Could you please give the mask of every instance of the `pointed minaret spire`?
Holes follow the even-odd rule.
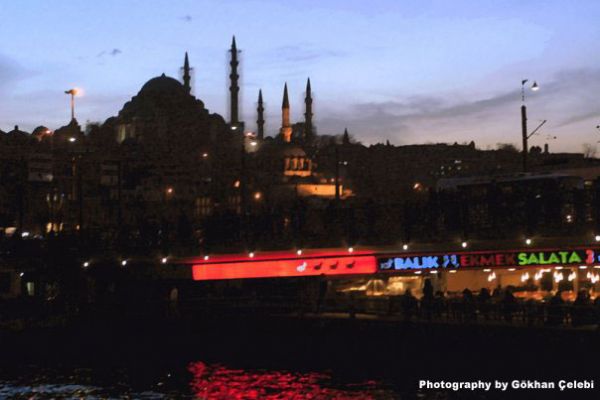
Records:
[[[257,111],[258,118],[257,121],[257,137],[260,141],[264,139],[264,122],[265,124],[264,115],[264,110],[262,94],[262,90],[259,90],[258,102]]]
[[[305,108],[305,125],[304,140],[306,144],[310,144],[313,139],[313,126],[312,119],[313,115],[312,110],[312,94],[311,89],[310,78],[308,78],[306,87]]]
[[[184,87],[187,93],[191,93],[191,82],[190,84],[191,79],[189,62],[188,55],[187,51],[186,50],[185,54],[183,70],[183,81]]]
[[[239,63],[237,57],[238,52],[235,39],[235,36],[233,36],[230,52],[231,52],[231,58],[230,62],[231,72],[229,76],[230,78],[230,123],[232,127],[237,125],[239,123],[238,114],[238,96],[239,90],[238,81],[239,77],[237,69]]]
[[[291,143],[292,129],[290,122],[290,109],[288,97],[287,83],[285,83],[284,88],[283,100],[282,105],[282,124],[281,128],[280,133],[284,142]]]
[[[347,145],[351,144],[350,143],[350,139],[349,134],[347,128],[345,128],[342,140],[342,144]]]
[[[288,93],[287,86],[287,81],[284,85],[284,91],[282,105],[282,109],[286,109],[285,108],[289,109],[290,106],[289,105]]]

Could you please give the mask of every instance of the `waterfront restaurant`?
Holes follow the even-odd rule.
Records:
[[[398,254],[377,257],[377,279],[381,279],[383,283],[377,286],[384,289],[382,294],[397,294],[410,287],[418,297],[425,278],[429,278],[435,289],[450,294],[460,294],[465,288],[475,292],[485,288],[491,291],[498,287],[513,287],[515,296],[523,298],[541,300],[560,289],[565,300],[574,300],[578,291],[584,289],[589,291],[591,297],[595,298],[600,290],[600,248],[582,247],[554,248],[466,252],[414,254]]]
[[[573,246],[556,248],[528,248],[516,250],[436,252],[394,252],[369,249],[299,250],[292,252],[251,253],[240,255],[205,256],[185,261],[191,265],[193,281],[251,281],[255,279],[292,278],[325,278],[329,283],[331,291],[338,293],[352,292],[369,297],[402,295],[408,288],[417,297],[421,296],[425,280],[429,278],[435,292],[440,291],[450,296],[460,296],[465,288],[478,293],[483,287],[491,291],[499,287],[503,288],[512,287],[516,298],[544,300],[560,289],[564,300],[573,301],[580,290],[587,290],[593,300],[600,292],[600,246],[583,247]]]

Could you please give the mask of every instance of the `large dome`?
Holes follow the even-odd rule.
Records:
[[[150,79],[142,88],[139,93],[157,92],[166,93],[185,93],[185,90],[182,84],[177,80],[173,78],[167,76],[163,73],[161,76]]]

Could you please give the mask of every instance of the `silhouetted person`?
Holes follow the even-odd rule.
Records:
[[[507,288],[504,292],[502,303],[502,307],[505,321],[512,322],[513,316],[516,309],[516,300],[510,288]]]
[[[417,300],[412,294],[411,289],[406,289],[405,294],[402,296],[401,303],[404,318],[407,322],[410,320],[416,311],[417,307]]]
[[[596,324],[598,324],[598,328],[600,329],[600,295],[595,298],[594,303],[595,314]]]
[[[571,316],[572,314],[572,322],[573,326],[577,326],[584,325],[590,323],[591,319],[591,302],[588,293],[584,290],[580,290],[577,295],[575,302],[574,300]]]
[[[561,291],[558,289],[554,296],[550,299],[548,312],[547,325],[558,325],[563,323],[564,317],[564,302],[562,298]]]
[[[326,297],[328,289],[328,282],[324,274],[321,274],[319,277],[318,300],[317,298],[317,308],[316,312],[321,313]]]
[[[463,318],[466,320],[471,320],[475,319],[475,299],[470,289],[465,288],[462,293],[463,294],[462,303]]]
[[[480,291],[477,297],[477,301],[480,313],[481,313],[486,320],[489,319],[489,315],[490,307],[491,297],[490,293],[488,289],[484,287]]]
[[[179,316],[178,302],[179,300],[179,292],[177,287],[173,286],[170,290],[169,292],[168,299],[168,316],[172,318],[178,318]]]
[[[433,304],[434,316],[439,319],[442,317],[443,313],[446,308],[446,299],[444,293],[441,291],[437,291],[435,294],[434,300]]]
[[[349,292],[349,317],[353,320],[356,316],[356,292],[352,290],[352,291]]]
[[[388,297],[388,315],[392,315],[396,313],[398,310],[400,306],[401,302],[401,298],[402,296],[394,294],[390,294]]]
[[[492,298],[500,300],[503,296],[503,290],[501,285],[499,284],[494,290],[492,294]]]
[[[433,304],[433,287],[430,279],[426,279],[424,283],[423,292],[423,298],[421,299],[421,303],[422,309],[424,313],[425,318],[429,320],[431,319]]]

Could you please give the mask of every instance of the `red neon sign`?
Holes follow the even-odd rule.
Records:
[[[338,254],[323,254],[306,257],[299,256],[284,258],[274,258],[270,257],[241,261],[220,261],[215,262],[208,261],[192,265],[193,280],[215,280],[259,278],[296,277],[307,276],[334,275],[375,274],[377,267],[377,261],[375,256],[371,254],[350,254],[346,253],[342,255]]]

